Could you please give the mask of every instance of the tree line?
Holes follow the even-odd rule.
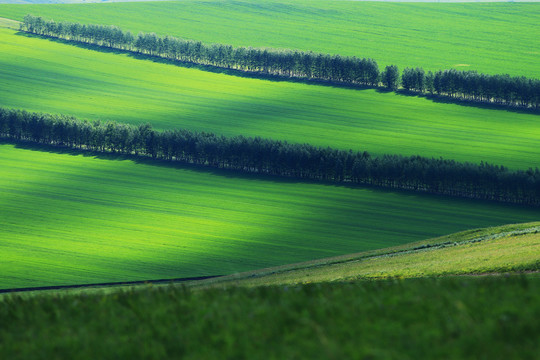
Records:
[[[538,109],[540,108],[540,80],[532,78],[482,74],[475,71],[441,70],[434,73],[420,68],[407,68],[401,73],[396,65],[386,66],[381,72],[376,61],[372,59],[281,49],[238,47],[221,44],[205,44],[199,41],[187,40],[169,36],[161,37],[153,33],[140,33],[136,36],[115,26],[93,25],[68,22],[57,22],[26,14],[20,26],[21,30],[41,35],[125,50],[132,51],[173,60],[251,72],[274,75],[326,81],[353,85],[382,86],[395,91],[402,87],[406,90],[424,94],[435,94],[468,101],[492,103]]]
[[[0,137],[51,145],[148,157],[157,159],[209,166],[247,172],[322,181],[355,183],[441,194],[538,206],[540,202],[540,170],[534,169],[512,171],[505,167],[483,163],[477,164],[417,156],[388,155],[374,156],[365,151],[339,150],[328,147],[319,147],[307,144],[296,144],[264,138],[239,136],[227,137],[206,132],[197,132],[184,129],[156,131],[148,123],[135,126],[121,123],[79,120],[71,116],[47,114],[0,108]]]
[[[498,104],[518,106],[526,108],[530,107],[540,109],[540,80],[523,77],[512,77],[508,74],[502,75],[488,75],[479,73],[475,71],[461,71],[454,69],[434,72],[428,71],[427,73],[421,68],[405,68],[401,77],[401,84],[404,89],[424,93],[436,94],[476,102],[494,102]]]
[[[310,52],[242,47],[234,47],[222,44],[205,44],[199,41],[186,40],[170,36],[160,37],[153,33],[139,33],[136,37],[130,31],[123,31],[115,26],[89,25],[66,22],[56,22],[26,14],[21,25],[21,30],[33,33],[102,46],[127,50],[169,59],[238,70],[291,77],[297,77],[355,84],[377,85],[379,77],[379,69],[377,63],[371,59],[359,59],[355,57],[342,57],[338,55],[318,54]]]

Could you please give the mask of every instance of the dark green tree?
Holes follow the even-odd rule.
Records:
[[[383,85],[389,89],[394,91],[398,89],[399,85],[399,70],[397,66],[395,65],[389,65],[388,67],[387,65],[381,75],[381,78]]]

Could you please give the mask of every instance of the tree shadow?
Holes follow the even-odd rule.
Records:
[[[527,108],[494,103],[478,102],[472,100],[453,98],[447,96],[427,93],[418,93],[413,91],[409,91],[404,89],[401,89],[395,92],[398,96],[422,98],[436,103],[445,104],[453,104],[466,107],[470,107],[491,110],[507,111],[508,112],[524,114],[540,114],[540,109]]]

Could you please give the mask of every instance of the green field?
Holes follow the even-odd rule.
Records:
[[[470,228],[537,220],[540,215],[539,210],[465,200],[386,191],[233,176],[232,174],[147,164],[107,157],[99,158],[74,154],[18,149],[11,145],[0,145],[0,230],[2,261],[0,265],[0,288],[5,288],[218,275],[397,245]]]
[[[432,156],[475,162],[486,161],[515,168],[537,167],[540,156],[540,123],[538,115],[439,103],[425,99],[367,90],[358,90],[244,78],[136,59],[129,55],[95,51],[39,38],[16,35],[13,30],[0,29],[0,88],[2,95],[0,106],[74,115],[80,118],[110,120],[132,123],[150,122],[157,128],[183,128],[208,131],[231,136],[240,135],[259,136],[344,149],[366,150],[372,153],[391,153]]]
[[[539,57],[540,45],[537,40],[540,35],[540,5],[528,3],[469,3],[465,4],[364,2],[348,1],[269,0],[259,1],[198,1],[188,0],[178,2],[113,4],[51,5],[0,5],[0,16],[20,20],[26,14],[42,15],[54,19],[116,25],[134,32],[144,31],[193,39],[211,43],[219,42],[239,46],[286,48],[373,58],[382,65],[397,64],[400,68],[418,66],[433,70],[451,68],[536,77],[540,77]]]
[[[408,192],[256,175],[141,158],[0,140],[0,359],[11,359],[388,359],[534,359],[540,352],[540,208]],[[474,162],[486,161],[520,169],[540,166],[540,116],[531,112],[447,103],[382,91],[317,85],[299,81],[263,80],[224,70],[181,66],[142,56],[37,37],[9,29],[27,13],[63,20],[117,25],[135,32],[144,31],[235,45],[292,48],[375,58],[381,65],[422,66],[427,69],[453,68],[540,77],[540,4],[511,3],[447,4],[303,0],[187,0],[175,2],[57,5],[0,5],[0,106],[132,124],[149,122],[157,129],[185,128],[227,135],[256,136],[373,153],[415,154]],[[101,284],[88,287],[12,292],[8,289],[197,277],[227,275],[206,280],[154,285]]]
[[[17,30],[19,29],[19,23],[18,21],[5,18],[0,18],[0,28],[9,28]]]

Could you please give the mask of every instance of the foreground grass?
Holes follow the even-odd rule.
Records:
[[[216,289],[197,291],[175,287],[123,292],[107,295],[41,295],[29,297],[9,296],[0,301],[0,355],[10,359],[63,358],[94,359],[130,358],[145,359],[173,358],[194,359],[208,358],[235,359],[347,358],[394,359],[533,359],[540,350],[538,339],[540,332],[540,277],[513,277],[424,279],[363,282],[327,283],[293,286]]]
[[[379,92],[375,90],[358,90],[244,78],[135,59],[125,54],[98,52],[39,38],[16,35],[12,30],[0,29],[0,76],[1,106],[45,112],[71,114],[80,118],[110,120],[132,123],[150,122],[159,129],[182,127],[232,136],[238,135],[259,136],[344,149],[365,150],[375,154],[392,153],[452,158],[461,161],[486,161],[515,168],[538,167],[540,132],[538,115],[431,102],[427,99]]]
[[[10,288],[172,278],[226,274],[397,245],[467,229],[513,222],[533,221],[539,218],[539,210],[482,202],[362,188],[354,188],[234,175],[228,172],[137,163],[122,158],[85,156],[77,153],[62,153],[16,148],[12,145],[0,145],[0,231],[2,259],[0,263],[0,288]]]
[[[270,0],[258,1],[199,1],[190,0],[177,2],[114,4],[50,5],[0,5],[0,16],[20,20],[28,13],[45,16],[53,19],[115,25],[128,29],[136,33],[140,31],[153,32],[209,42],[217,42],[241,46],[288,48],[345,55],[374,58],[382,65],[397,64],[400,68],[418,66],[433,70],[451,68],[536,77],[540,77],[537,59],[540,53],[537,39],[539,35],[540,9],[539,4],[513,3],[479,3],[456,4],[359,2],[353,1]]]

